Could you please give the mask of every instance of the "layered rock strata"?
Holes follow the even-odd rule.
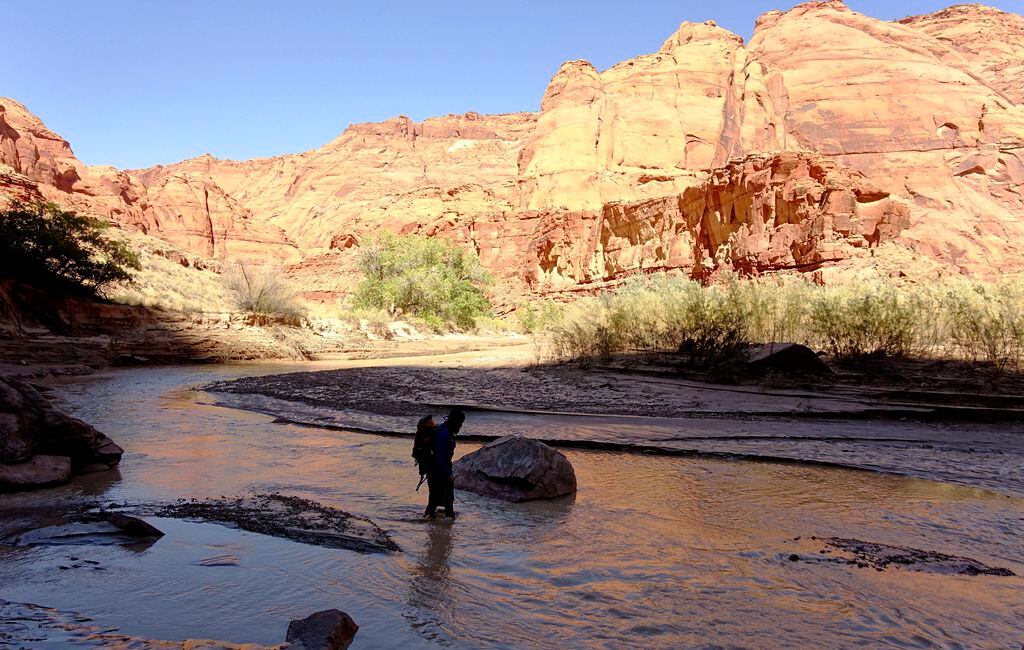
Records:
[[[380,230],[448,236],[475,249],[499,278],[499,294],[587,289],[616,282],[633,272],[665,269],[700,277],[727,266],[747,273],[872,263],[872,248],[889,240],[948,272],[985,277],[1024,269],[1024,17],[977,5],[965,5],[896,22],[878,21],[834,1],[807,3],[761,16],[749,43],[710,22],[684,23],[655,51],[600,71],[586,61],[569,61],[558,69],[542,96],[539,113],[449,115],[417,122],[404,117],[353,126],[325,146],[305,153],[239,162],[205,157],[129,172],[79,163],[66,142],[13,100],[0,101],[0,191],[23,198],[43,197],[106,216],[125,227],[146,231],[202,255],[226,260],[253,257],[283,261],[311,296],[329,298],[351,288],[353,260],[363,241]]]

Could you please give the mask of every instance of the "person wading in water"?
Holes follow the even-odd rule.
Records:
[[[457,516],[454,510],[453,457],[456,441],[456,436],[465,420],[465,415],[459,408],[452,408],[444,424],[434,427],[431,418],[424,418],[419,421],[413,455],[420,467],[421,476],[426,476],[429,494],[427,507],[424,512],[424,517],[431,518],[435,517],[437,507],[443,507],[445,515],[453,519]]]

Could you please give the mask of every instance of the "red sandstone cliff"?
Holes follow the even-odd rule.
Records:
[[[1024,267],[1024,18],[972,4],[892,23],[871,19],[834,1],[808,3],[760,17],[750,43],[712,23],[685,23],[656,51],[599,71],[584,60],[562,65],[544,92],[539,113],[450,115],[416,123],[404,117],[350,127],[334,141],[310,152],[241,162],[202,158],[131,172],[80,164],[65,142],[14,101],[0,99],[0,188],[16,196],[40,195],[100,214],[204,255],[225,259],[269,256],[289,263],[311,293],[344,291],[351,278],[344,273],[360,240],[380,229],[451,237],[474,248],[510,291],[556,291],[600,286],[639,271],[662,269],[700,276],[726,264],[748,273],[870,263],[871,249],[889,240],[954,271],[982,276]]]

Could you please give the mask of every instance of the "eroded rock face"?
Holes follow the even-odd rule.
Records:
[[[583,287],[597,288],[639,272],[674,271],[698,278],[724,265],[750,274],[786,269],[812,270],[833,262],[869,258],[870,248],[882,242],[897,240],[909,223],[909,209],[859,173],[813,153],[789,153],[755,154],[730,161],[681,194],[639,202],[606,204],[601,211],[573,211],[555,210],[507,215],[474,222],[472,242],[486,265],[513,273],[535,292],[547,293]],[[427,234],[441,234],[459,240],[458,230],[440,228]]]
[[[515,436],[505,436],[459,459],[454,465],[454,479],[456,488],[512,502],[555,498],[574,493],[577,489],[575,473],[571,464],[562,453],[536,440]]]
[[[71,472],[113,468],[120,462],[123,450],[106,436],[89,425],[58,410],[41,394],[29,384],[13,379],[0,379],[0,492],[57,484],[66,481]]]
[[[1024,270],[1024,18],[974,4],[891,23],[873,19],[832,0],[761,15],[750,43],[712,23],[683,23],[655,53],[635,57],[603,71],[580,59],[562,64],[542,95],[539,113],[449,115],[417,122],[405,117],[351,126],[335,140],[310,152],[240,162],[204,157],[133,172],[81,165],[65,142],[14,101],[0,99],[0,189],[15,196],[39,195],[112,218],[122,225],[157,235],[204,256],[232,259],[263,255],[293,263],[288,272],[315,298],[329,298],[351,290],[360,243],[380,230],[449,237],[476,251],[498,278],[498,300],[528,291],[585,291],[610,285],[637,271],[666,270],[702,277],[724,266],[751,273],[846,264],[871,265],[871,248],[889,240],[947,271],[983,276]]]

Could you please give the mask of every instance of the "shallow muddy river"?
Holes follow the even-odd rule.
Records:
[[[80,497],[137,502],[275,491],[310,498],[375,520],[404,549],[395,555],[371,555],[314,547],[210,524],[150,518],[167,535],[149,547],[89,546],[0,547],[0,598],[88,614],[98,624],[150,639],[215,638],[265,643],[281,642],[288,620],[333,606],[349,612],[361,627],[353,647],[554,647],[807,646],[1020,647],[1024,631],[1024,500],[1013,494],[921,479],[817,466],[567,449],[581,488],[573,499],[515,506],[460,492],[455,499],[460,518],[455,524],[418,522],[426,494],[414,492],[417,478],[406,439],[274,423],[271,416],[212,405],[218,398],[188,388],[225,377],[283,371],[282,367],[134,369],[65,385],[55,391],[69,410],[108,434],[127,450],[118,472],[78,477],[70,486],[28,494],[0,496],[0,510]],[[808,537],[847,537],[963,555],[1016,572],[1018,577],[962,576],[805,561],[822,549]],[[515,416],[543,429],[546,416]],[[463,442],[457,454],[477,448]],[[464,431],[475,429],[472,413]]]

